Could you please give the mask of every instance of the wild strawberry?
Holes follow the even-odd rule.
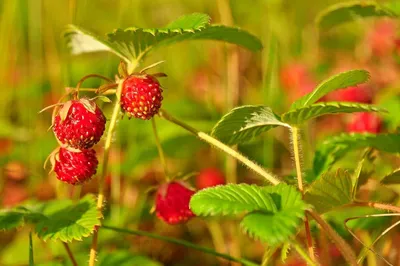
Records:
[[[189,207],[189,203],[192,196],[195,192],[187,187],[185,183],[177,181],[173,181],[175,182],[166,183],[160,186],[157,191],[156,196],[155,208],[157,217],[167,223],[172,225],[186,222],[188,220],[192,217],[195,216]]]
[[[98,162],[95,151],[92,149],[79,151],[75,152],[64,148],[60,148],[58,154],[55,155],[54,171],[57,175],[57,178],[62,181],[70,184],[75,185],[83,183],[91,179],[92,176],[96,174]]]
[[[70,147],[77,149],[89,149],[100,140],[105,129],[106,119],[101,110],[94,101],[83,98],[82,99],[69,101],[63,104],[63,105],[54,119],[53,130],[56,136],[60,142]]]
[[[373,133],[379,133],[381,129],[381,125],[382,123],[381,119],[377,114],[365,112],[366,113],[360,113],[354,114],[353,118],[347,127],[347,131],[349,132],[366,133],[364,132]]]
[[[196,186],[198,189],[202,189],[219,185],[225,184],[225,178],[222,172],[219,170],[215,168],[209,168],[202,170],[196,178]]]
[[[133,117],[138,118],[145,120],[151,119],[155,114],[157,114],[161,106],[161,103],[163,99],[162,94],[163,91],[156,77],[148,74],[135,74],[126,78],[123,84],[121,99],[121,107],[123,111],[127,113],[129,117]]]
[[[363,86],[352,86],[354,87],[350,87],[343,89],[338,90],[331,93],[327,96],[328,99],[332,101],[356,102],[363,103],[371,103],[372,97],[371,98],[371,93],[369,87]]]

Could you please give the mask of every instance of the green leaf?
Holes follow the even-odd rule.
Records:
[[[116,251],[116,252],[100,255],[98,266],[108,266],[112,265],[125,266],[137,265],[150,266],[161,266],[162,264],[145,256],[133,254],[126,251]]]
[[[321,30],[325,31],[335,26],[345,23],[349,22],[354,21],[360,18],[373,17],[380,17],[384,16],[389,17],[397,17],[396,13],[388,8],[378,4],[372,1],[352,1],[350,2],[340,3],[333,5],[329,7],[318,15],[316,22]]]
[[[396,170],[390,173],[383,177],[381,181],[379,181],[383,184],[389,185],[394,184],[400,184],[400,169],[396,169]]]
[[[208,215],[227,215],[260,210],[267,212],[271,212],[276,211],[276,206],[270,195],[261,187],[255,185],[243,184],[228,184],[228,185],[212,187],[198,191],[191,199],[190,204],[190,209],[197,215],[207,216]]]
[[[291,105],[290,110],[292,110],[308,106],[316,102],[324,96],[330,92],[340,89],[347,88],[345,87],[353,86],[364,83],[368,81],[370,76],[368,72],[364,70],[350,70],[352,71],[343,72],[334,76],[333,76],[319,84],[314,91],[302,97],[296,101]]]
[[[283,114],[281,117],[283,122],[293,125],[301,124],[306,121],[310,119],[328,114],[342,113],[365,112],[375,112],[384,111],[384,109],[372,105],[366,104],[347,102],[322,102],[314,104],[308,106],[292,110]]]
[[[103,40],[96,35],[75,25],[70,25],[64,35],[69,48],[73,54],[101,51],[108,51],[112,52],[124,60],[128,63],[141,59],[152,49],[158,47],[168,45],[182,41],[191,40],[213,40],[222,41],[238,45],[253,51],[257,51],[262,49],[262,45],[259,39],[253,35],[241,29],[217,25],[209,25],[210,17],[204,14],[195,13],[190,15],[183,16],[172,22],[166,27],[157,29],[153,28],[147,29],[132,27],[125,29],[118,29],[113,32],[108,34],[108,40]]]
[[[194,14],[184,15],[180,17],[166,26],[167,29],[198,29],[203,28],[209,25],[210,23],[211,18],[206,14],[198,13],[192,13]]]
[[[212,135],[223,142],[231,145],[246,142],[251,140],[262,133],[277,126],[289,126],[281,121],[279,116],[273,113],[269,107],[258,105],[248,105],[235,108],[221,118],[221,119],[214,127],[211,133]]]
[[[1,210],[0,213],[0,230],[9,230],[23,226],[25,222],[24,219],[24,213],[5,210]]]
[[[87,237],[92,234],[96,226],[100,226],[101,213],[97,210],[95,197],[92,195],[87,195],[75,204],[71,200],[57,201],[53,201],[45,204],[41,213],[46,216],[39,220],[35,228],[38,236],[44,240],[60,240],[64,242],[69,242],[73,240],[82,240],[83,237]]]
[[[325,140],[317,149],[313,162],[314,173],[318,175],[322,172],[328,170],[331,166],[348,152],[351,150],[369,147],[389,153],[400,153],[400,134],[370,134],[366,133],[364,134],[356,133],[344,134],[346,133],[340,135],[331,137]]]
[[[282,183],[275,186],[270,186],[263,188],[269,193],[270,193],[277,207],[277,211],[273,213],[269,213],[258,211],[247,214],[243,219],[241,223],[242,229],[253,238],[258,239],[271,245],[277,245],[282,243],[294,236],[304,217],[304,211],[306,210],[307,206],[301,198],[301,194],[297,191],[295,187]]]
[[[321,214],[326,212],[332,209],[352,202],[352,181],[351,177],[346,171],[338,170],[336,174],[328,173],[325,174],[311,184],[304,197],[305,201],[314,206],[317,212]]]

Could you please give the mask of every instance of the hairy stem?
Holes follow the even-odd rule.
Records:
[[[102,213],[104,198],[104,188],[105,178],[107,174],[108,169],[109,153],[111,145],[112,139],[117,123],[118,117],[120,113],[120,99],[122,88],[123,81],[120,81],[118,85],[113,111],[110,123],[108,130],[104,148],[103,165],[102,172],[99,179],[99,190],[97,204],[97,209]],[[95,230],[93,236],[90,254],[89,262],[89,266],[95,266],[97,248],[98,236],[98,230]]]
[[[73,266],[78,266],[78,264],[68,244],[69,243],[63,242],[62,242],[67,252],[68,256],[70,259]]]
[[[169,178],[168,170],[167,166],[163,149],[159,138],[156,125],[155,118],[153,118],[151,119],[152,123],[152,127],[158,151],[160,160],[164,171],[165,176],[168,181]]]
[[[319,265],[315,263],[315,259],[314,261],[309,255],[308,257],[307,253],[297,241],[293,241],[291,244],[295,249],[297,252],[303,259],[307,264],[308,265],[312,266],[316,266]]]
[[[356,201],[356,202],[345,206],[359,206],[372,207],[372,208],[384,210],[393,212],[398,213],[400,213],[400,207],[399,207],[392,205],[380,203],[374,202],[367,202]]]
[[[338,248],[349,265],[356,266],[358,265],[357,262],[356,256],[354,252],[348,244],[338,235],[336,231],[332,229],[328,223],[324,221],[322,217],[320,215],[313,211],[307,211],[308,214],[313,217],[313,218],[327,234],[335,243]]]
[[[304,192],[302,175],[301,164],[301,151],[300,140],[299,129],[296,127],[292,127],[292,132],[291,130],[292,136],[293,151],[294,161],[295,159],[296,174],[298,182],[298,187],[302,195],[304,196]],[[305,217],[305,221],[304,223],[307,242],[308,251],[310,256],[313,261],[315,261],[315,257],[313,245],[313,240],[311,234],[308,218],[306,213]]]
[[[275,185],[279,184],[281,181],[273,175],[237,151],[226,145],[218,140],[203,132],[197,130],[183,122],[175,118],[168,114],[165,110],[161,110],[159,115],[169,121],[179,126],[188,131],[202,140],[215,147],[223,151],[229,155],[242,163],[248,167],[255,172],[262,176],[270,182]]]
[[[229,255],[217,252],[215,250],[197,245],[194,244],[188,241],[183,240],[159,235],[151,233],[144,231],[134,230],[130,230],[122,228],[118,228],[106,225],[103,225],[102,228],[108,230],[110,230],[122,233],[143,236],[164,241],[180,245],[206,253],[219,257],[232,261],[241,263],[244,265],[252,266],[256,266],[257,264],[248,260],[241,258],[236,258]]]

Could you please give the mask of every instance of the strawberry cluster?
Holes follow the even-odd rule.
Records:
[[[74,185],[81,184],[91,179],[96,173],[98,162],[95,151],[92,147],[99,142],[105,130],[106,118],[101,110],[94,101],[86,98],[81,98],[68,101],[62,104],[56,111],[52,127],[60,146],[51,156],[53,170],[56,174],[58,179],[64,182]]]

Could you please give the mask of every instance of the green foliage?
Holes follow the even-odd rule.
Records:
[[[315,90],[308,94],[307,94],[296,101],[291,105],[290,110],[292,110],[308,106],[316,102],[324,96],[330,92],[340,89],[347,88],[345,87],[353,86],[364,83],[368,81],[370,76],[368,72],[364,70],[350,70],[352,71],[343,72],[329,78],[318,85]]]
[[[320,116],[328,114],[342,113],[363,112],[377,112],[385,110],[372,105],[366,104],[355,103],[347,102],[322,102],[295,109],[290,111],[282,115],[282,121],[286,123],[296,125],[305,122],[310,119]]]
[[[217,186],[201,190],[193,196],[190,202],[190,209],[197,215],[221,215],[238,214],[238,213],[255,211],[259,210],[267,212],[271,212],[276,211],[276,206],[270,195],[261,187],[255,185],[243,184],[230,184],[223,186]]]
[[[251,140],[255,137],[268,130],[277,126],[289,126],[281,121],[279,116],[273,113],[273,112],[269,107],[258,105],[249,105],[235,108],[221,118],[221,119],[214,127],[211,134],[223,142],[231,145],[246,142]]]
[[[349,2],[339,3],[329,7],[318,15],[316,22],[321,30],[327,30],[335,26],[348,22],[354,21],[360,18],[373,17],[397,17],[396,13],[391,10],[387,7],[380,5],[373,1],[353,1]]]
[[[331,173],[327,173],[322,176],[311,184],[304,197],[305,201],[314,206],[318,213],[324,213],[332,209],[352,202],[352,180],[350,176],[346,171],[338,170],[336,174]]]
[[[388,185],[393,184],[400,184],[400,169],[397,169],[392,172],[388,174],[381,179],[381,183],[384,184]]]
[[[52,239],[67,242],[74,240],[79,240],[90,235],[96,226],[100,225],[100,221],[101,215],[96,206],[96,201],[93,195],[87,195],[76,204],[69,200],[56,200],[25,207],[19,207],[13,210],[0,212],[0,230],[9,230],[23,225],[26,223],[34,224],[37,235],[44,240]]]
[[[256,37],[241,29],[217,25],[209,25],[210,17],[204,14],[195,13],[181,17],[174,21],[164,28],[152,29],[147,29],[132,27],[124,29],[118,29],[113,32],[108,34],[108,40],[103,40],[96,35],[84,29],[74,25],[69,25],[64,35],[66,39],[68,46],[73,54],[78,54],[99,51],[110,51],[120,57],[128,63],[141,59],[153,48],[168,45],[187,40],[215,40],[222,41],[238,45],[253,51],[257,51],[262,49],[262,44]]]
[[[304,216],[304,212],[307,206],[301,199],[301,194],[292,186],[282,183],[275,186],[260,187],[255,185],[241,184],[235,185],[233,184],[205,189],[198,192],[191,198],[190,207],[195,214],[204,216],[211,215],[219,215],[236,214],[244,212],[248,212],[241,222],[241,226],[244,231],[253,238],[258,239],[271,245],[276,245],[285,241],[294,235],[301,221]]]
[[[313,162],[313,169],[316,176],[330,168],[333,164],[344,156],[348,152],[352,150],[369,147],[389,153],[400,153],[400,134],[367,134],[353,133],[347,134],[345,133],[340,135],[327,138],[317,149]]]
[[[10,230],[24,225],[24,213],[11,211],[2,210],[0,213],[0,230]]]
[[[295,234],[304,216],[304,212],[307,207],[307,205],[302,201],[301,194],[292,186],[281,183],[276,186],[271,186],[265,187],[265,190],[269,192],[275,203],[277,208],[277,211],[273,213],[267,213],[259,211],[253,212],[246,215],[241,222],[241,226],[244,231],[253,238],[258,239],[271,245],[277,245],[286,241]]]

